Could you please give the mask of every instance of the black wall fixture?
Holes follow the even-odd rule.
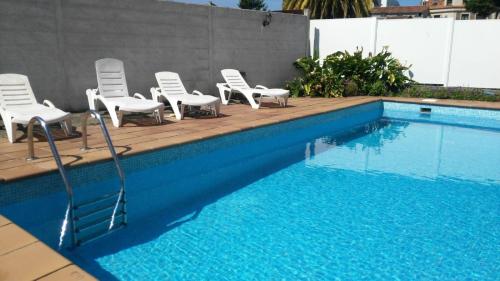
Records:
[[[271,12],[268,12],[265,16],[263,21],[262,24],[265,27],[271,24],[272,16]]]

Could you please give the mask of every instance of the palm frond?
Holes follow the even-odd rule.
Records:
[[[370,15],[370,10],[374,5],[374,0],[283,0],[283,10],[300,10],[309,9],[311,18],[314,19],[339,18],[362,17],[366,17]]]

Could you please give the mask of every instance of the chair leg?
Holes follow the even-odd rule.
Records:
[[[219,85],[218,84],[218,88],[221,99],[221,102],[225,105],[227,105],[228,104],[231,97],[231,91],[229,91],[227,98],[226,95],[226,89],[222,88],[224,87],[219,87]]]
[[[214,109],[215,117],[219,117],[220,113],[220,102],[218,102],[214,104]]]
[[[161,124],[162,124],[164,117],[164,108],[162,107],[163,108],[159,108],[156,112],[158,120],[158,123]]]
[[[247,92],[245,93],[243,93],[243,94],[250,104],[253,109],[259,109],[260,107],[260,100],[261,96],[259,99],[259,103],[256,103],[255,99],[254,98],[253,93]]]
[[[89,89],[86,94],[87,94],[88,104],[89,102],[89,107],[91,110],[95,110],[98,111],[99,109],[98,102],[95,98],[95,95],[93,91]]]
[[[116,127],[121,127],[122,123],[123,116],[123,112],[115,109],[116,110],[108,110],[109,113],[112,120],[113,126]]]
[[[72,135],[72,122],[70,118],[69,118],[61,122],[60,123],[61,127],[64,131],[67,137]]]
[[[178,104],[178,102],[173,103],[172,101],[171,105],[172,109],[174,112],[175,116],[177,120],[181,120],[183,117],[183,106],[182,104]]]
[[[183,104],[181,104],[180,107],[180,118],[177,119],[182,120],[184,116],[185,111],[185,107],[187,107]]]
[[[15,123],[13,123],[9,120],[12,120],[12,117],[4,111],[2,110],[0,110],[0,115],[3,121],[7,135],[8,139],[10,143],[14,143],[15,139],[16,132],[17,128],[17,124]]]
[[[283,98],[283,107],[287,107],[288,98],[290,97],[287,96]]]
[[[4,120],[4,125],[6,130],[7,136],[10,143],[14,143],[16,139],[17,124],[16,123],[6,122]]]

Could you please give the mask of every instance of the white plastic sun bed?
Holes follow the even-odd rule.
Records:
[[[44,100],[42,105],[38,103],[34,95],[27,76],[19,74],[0,74],[0,114],[5,126],[9,142],[13,143],[15,140],[15,133],[17,128],[17,124],[27,125],[32,118],[36,116],[41,117],[47,124],[60,123],[66,134],[70,136],[72,128],[70,114],[61,110],[56,108],[53,103],[48,100]]]
[[[286,107],[289,95],[289,91],[284,89],[270,89],[261,85],[257,85],[255,88],[251,88],[244,79],[238,70],[232,69],[222,69],[221,73],[226,83],[217,83],[217,85],[223,104],[228,105],[232,92],[241,93],[248,101],[252,108],[256,109],[260,108],[262,97],[270,97],[276,99],[282,107]],[[257,97],[259,101],[255,101]],[[226,91],[228,94],[226,97]]]
[[[155,74],[159,87],[155,87],[151,88],[152,99],[162,103],[162,97],[166,99],[171,105],[177,120],[180,120],[184,118],[185,107],[195,106],[206,107],[217,117],[219,114],[220,106],[220,102],[219,98],[209,95],[205,95],[199,91],[195,90],[190,95],[186,90],[178,74],[174,72],[167,72],[158,72]]]
[[[112,122],[115,127],[120,127],[122,123],[123,113],[130,112],[153,113],[158,123],[162,123],[164,111],[164,104],[155,101],[146,99],[143,95],[136,93],[131,98],[129,95],[124,69],[124,63],[118,59],[108,58],[104,58],[95,62],[96,72],[98,85],[98,89],[87,89],[86,93],[88,100],[90,109],[98,110],[98,101],[103,103],[110,115]]]

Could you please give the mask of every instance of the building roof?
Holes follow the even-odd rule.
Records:
[[[392,6],[388,7],[376,7],[372,8],[371,13],[374,14],[413,14],[424,13],[429,11],[429,8],[425,6]]]
[[[456,9],[460,10],[464,10],[465,8],[465,6],[463,5],[451,5],[449,6],[430,6],[429,9],[432,10],[456,10]]]
[[[454,9],[465,9],[464,1],[452,1],[456,3],[451,3],[451,5],[448,4],[446,0],[428,0],[423,2],[423,6],[427,6],[431,10],[438,10],[447,9],[445,10]]]

